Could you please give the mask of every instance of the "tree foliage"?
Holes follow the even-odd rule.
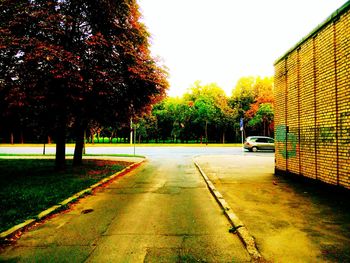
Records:
[[[182,97],[178,98],[168,98],[160,103],[155,105],[151,113],[143,118],[154,118],[155,127],[152,132],[147,133],[148,140],[163,141],[168,141],[169,139],[174,142],[180,141],[183,142],[220,142],[224,143],[225,141],[240,142],[241,138],[239,120],[244,117],[244,128],[245,136],[254,135],[268,135],[273,136],[273,79],[267,77],[263,78],[259,77],[243,77],[238,81],[236,86],[232,92],[232,96],[228,97],[225,93],[216,83],[204,84],[198,81],[194,83]],[[141,118],[140,123],[145,122]],[[148,126],[147,130],[151,130]]]
[[[271,136],[274,129],[273,125],[274,115],[274,99],[273,92],[274,94],[273,85],[273,78],[263,78],[257,77],[254,86],[255,93],[254,102],[250,104],[250,108],[245,113],[245,118],[248,123],[248,127],[249,127],[254,131],[259,131],[263,135]]]
[[[165,94],[165,90],[168,86],[166,71],[150,55],[148,39],[149,35],[145,27],[140,21],[140,14],[136,0],[113,1],[109,0],[86,1],[78,0],[29,0],[25,1],[3,0],[0,4],[0,67],[0,94],[4,99],[1,105],[2,117],[10,121],[13,127],[33,125],[40,128],[46,133],[55,133],[56,143],[56,164],[59,168],[64,166],[66,133],[68,128],[74,131],[76,139],[76,147],[74,159],[78,165],[81,161],[84,131],[90,123],[98,123],[103,126],[113,123],[125,121],[131,116],[149,110],[149,105],[158,102]]]

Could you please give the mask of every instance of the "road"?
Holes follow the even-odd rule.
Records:
[[[191,158],[197,155],[239,155],[260,156],[258,155],[267,156],[274,156],[274,153],[269,151],[263,152],[252,153],[245,151],[244,153],[240,147],[236,147],[202,146],[159,146],[161,147],[153,146],[150,147],[146,146],[139,146],[136,144],[135,148],[131,146],[110,146],[108,143],[107,146],[93,146],[87,145],[86,150],[86,154],[130,154],[143,155],[152,158],[160,158],[164,157],[171,158]],[[43,154],[43,145],[39,145],[35,147],[29,147],[16,145],[16,147],[10,146],[0,146],[0,154]],[[52,145],[46,145],[45,150],[46,154],[55,154],[55,147]],[[74,147],[67,146],[66,149],[66,154],[72,154],[74,151]]]
[[[230,225],[214,199],[209,192],[201,176],[194,166],[191,157],[208,152],[215,154],[242,154],[241,149],[233,148],[189,147],[182,147],[150,148],[146,147],[138,150],[137,154],[148,155],[148,160],[145,164],[91,196],[86,197],[77,204],[69,211],[53,218],[24,234],[15,246],[6,249],[0,255],[0,260],[9,260],[29,262],[209,262],[249,262],[250,258],[242,243],[237,236],[228,232]],[[109,148],[114,154],[117,149]],[[95,154],[99,148],[94,147]]]

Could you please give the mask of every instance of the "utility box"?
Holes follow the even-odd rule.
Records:
[[[275,172],[307,177],[330,184],[350,189],[350,1],[337,10],[333,14],[275,62],[275,130],[276,158]]]

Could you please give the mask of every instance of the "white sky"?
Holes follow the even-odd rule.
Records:
[[[143,21],[151,34],[151,49],[153,55],[161,57],[164,64],[168,67],[170,74],[169,82],[170,82],[169,96],[181,96],[196,80],[200,80],[204,84],[215,82],[230,95],[239,78],[245,76],[273,76],[274,72],[273,64],[276,59],[283,55],[295,44],[346,2],[345,0],[215,0],[138,0],[143,16]]]

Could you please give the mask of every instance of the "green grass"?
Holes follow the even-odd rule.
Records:
[[[84,166],[72,168],[71,164],[72,160],[67,160],[67,169],[63,172],[58,172],[54,170],[54,160],[50,159],[0,159],[0,232],[4,231],[17,224],[34,217],[42,211],[60,202],[78,192],[89,187],[103,178],[111,175],[121,170],[131,163],[100,160],[84,160]]]

